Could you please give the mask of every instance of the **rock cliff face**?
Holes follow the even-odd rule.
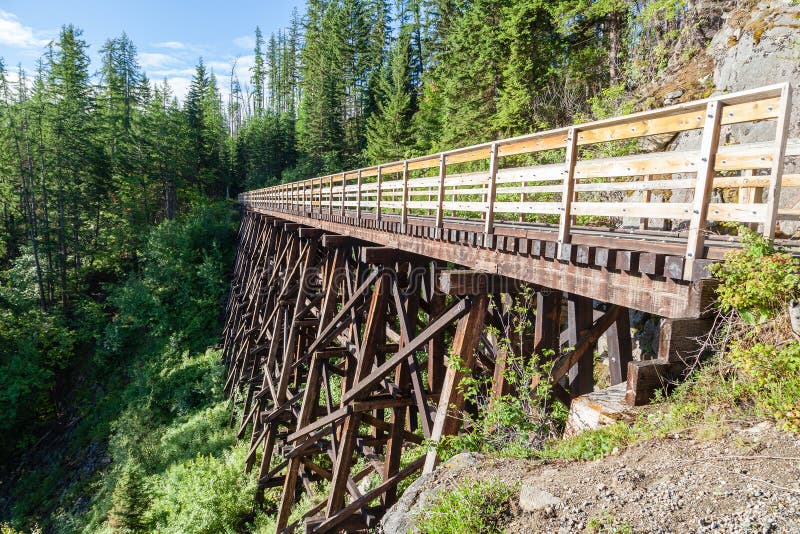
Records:
[[[719,25],[705,48],[693,54],[677,52],[661,77],[652,84],[637,91],[643,105],[659,106],[784,82],[790,82],[794,92],[789,135],[790,139],[800,140],[800,5],[788,0],[770,2],[728,2],[723,9],[723,14],[711,22]],[[722,143],[749,143],[770,140],[774,134],[774,123],[757,123],[731,127],[724,132]],[[699,148],[700,132],[686,132],[673,139],[669,137],[653,140],[653,149],[661,150],[666,145],[673,150],[689,150]],[[781,195],[781,208],[796,208],[800,203],[800,188],[785,188]],[[792,236],[800,227],[797,222],[783,221],[779,230],[784,234]],[[673,202],[685,202],[691,199],[691,191],[677,191],[668,199]],[[786,173],[798,173],[797,158],[787,160]],[[719,201],[729,200],[723,192],[716,192]],[[674,221],[673,228],[685,226],[685,221]],[[638,220],[624,221],[625,225],[638,224]],[[657,221],[651,221],[652,226],[658,227]],[[660,199],[656,193],[652,200]]]
[[[793,90],[792,116],[789,129],[789,138],[797,140],[800,136],[800,5],[784,0],[771,2],[760,2],[751,9],[740,9],[732,13],[709,45],[709,54],[713,60],[713,78],[715,93],[736,91],[781,82],[790,82]],[[733,129],[732,134],[738,143],[758,142],[774,133],[773,124],[757,124],[744,128]],[[783,188],[781,195],[781,208],[796,208],[800,202],[800,188]],[[780,224],[780,231],[787,235],[794,234],[800,227],[797,222],[785,221]],[[787,162],[786,173],[798,172],[797,157]]]

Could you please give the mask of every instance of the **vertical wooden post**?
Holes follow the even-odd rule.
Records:
[[[333,212],[333,175],[329,175],[328,205],[328,211],[331,216]]]
[[[652,193],[651,189],[647,189],[642,191],[641,196],[641,203],[648,203],[651,201]],[[642,230],[647,230],[649,227],[649,217],[641,217],[639,227]],[[652,175],[645,175],[642,180],[646,182],[652,179]]]
[[[306,193],[307,185],[307,181],[304,181],[300,184],[302,188],[301,190],[302,198],[302,212],[303,216],[305,216],[307,211],[306,208],[306,200],[307,196]]]
[[[314,184],[315,182],[313,178],[308,182],[310,182],[309,187],[309,213],[313,215],[314,211]]]
[[[751,204],[760,203],[763,195],[764,187],[740,187],[738,191],[738,204]],[[745,225],[748,228],[754,231],[758,230],[759,222],[752,222]],[[741,172],[741,177],[752,177],[753,173],[752,169],[746,169]]]
[[[444,436],[453,434],[458,430],[459,419],[448,416],[449,407],[454,407],[456,411],[462,410],[465,403],[464,394],[458,387],[464,375],[460,369],[473,369],[476,359],[475,353],[481,338],[488,304],[488,295],[480,294],[473,297],[472,306],[468,314],[459,320],[453,342],[453,355],[459,359],[459,366],[448,366],[439,400],[430,440],[437,443]],[[437,457],[435,449],[426,455],[423,473],[430,473],[436,465]]]
[[[372,296],[364,331],[364,337],[355,370],[354,384],[364,379],[372,369],[375,362],[378,347],[385,338],[386,324],[385,320],[391,280],[391,274],[384,273],[377,280]],[[339,450],[334,466],[326,513],[326,517],[330,517],[344,506],[344,495],[352,461],[352,452],[360,422],[360,413],[355,413],[346,417],[342,426]]]
[[[592,299],[578,295],[570,294],[568,298],[568,324],[569,346],[575,348],[583,337],[583,333],[591,329],[593,322],[593,312]],[[569,371],[569,381],[570,391],[574,397],[592,392],[594,384],[593,368],[596,343],[594,344]]]
[[[715,100],[708,103],[706,109],[706,114],[698,164],[698,169],[687,243],[684,277],[690,276],[693,271],[694,261],[703,255],[704,243],[704,232],[706,228],[708,206],[713,186],[714,169],[719,140],[721,119],[720,102]]]
[[[377,169],[377,182],[376,205],[376,221],[380,221],[381,217],[381,208],[382,186],[382,166],[379,165]]]
[[[429,185],[428,190],[427,201],[429,206],[432,201],[432,189]],[[426,210],[426,215],[430,216],[432,214],[432,210],[428,207]]]
[[[358,169],[357,180],[356,205],[356,217],[360,225],[361,213],[361,199],[362,177],[362,171]]]
[[[342,173],[342,182],[341,205],[341,215],[344,216],[345,214],[345,203],[346,197],[345,193],[346,189],[346,173]]]
[[[570,243],[570,235],[572,222],[571,209],[571,204],[574,198],[574,172],[577,159],[577,133],[575,128],[569,128],[566,143],[566,157],[561,205],[561,209],[558,238],[558,244]],[[562,247],[559,246],[559,256]]]
[[[441,238],[443,226],[443,209],[446,173],[446,156],[443,152],[440,156],[439,175],[437,201],[437,208],[435,226],[435,235],[437,239]]]
[[[487,204],[485,214],[486,214],[484,232],[487,234],[494,234],[494,208],[496,197],[496,179],[498,167],[498,145],[496,142],[491,144],[490,155],[490,160],[489,179],[487,197]]]
[[[402,187],[402,197],[401,220],[401,232],[405,233],[407,225],[408,215],[408,198],[409,194],[408,187],[408,161],[404,159],[403,165],[402,178],[403,182]]]
[[[628,364],[632,359],[632,344],[630,327],[629,310],[625,308],[616,320],[606,332],[610,377],[611,385],[615,385],[626,381]]]
[[[525,203],[527,199],[527,195],[525,192],[521,192],[520,199],[520,203],[523,204]],[[525,218],[525,217],[524,213],[520,213],[518,217],[518,221],[520,222],[524,222]],[[524,189],[526,186],[526,182],[522,181],[520,186]]]
[[[764,223],[763,235],[770,239],[774,239],[779,208],[781,185],[791,109],[791,86],[786,82],[781,91],[780,108],[776,124],[776,134],[767,199],[767,212]]]
[[[548,350],[557,352],[559,348],[560,326],[562,294],[557,291],[549,291],[546,293],[539,291],[537,295],[534,335],[534,344],[533,351],[541,357],[543,351]]]

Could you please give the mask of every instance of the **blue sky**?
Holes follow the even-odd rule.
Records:
[[[242,83],[248,80],[253,58],[253,34],[256,26],[260,26],[265,36],[288,25],[294,6],[303,14],[303,0],[240,0],[225,2],[202,0],[194,2],[162,0],[103,1],[49,0],[1,0],[0,5],[0,54],[10,71],[20,62],[29,72],[33,70],[47,43],[56,37],[61,25],[71,23],[85,31],[83,37],[89,44],[93,72],[99,68],[98,51],[107,38],[119,36],[124,30],[137,46],[142,66],[152,80],[168,79],[175,93],[179,96],[185,95],[195,64],[200,56],[213,69],[223,90],[227,87],[232,61],[237,58],[237,72]]]

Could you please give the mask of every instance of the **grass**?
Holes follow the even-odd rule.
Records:
[[[466,480],[450,491],[443,491],[437,494],[432,501],[415,519],[416,529],[423,534],[456,534],[471,533],[492,534],[502,532],[502,525],[509,512],[512,497],[516,496],[518,489],[498,480]]]

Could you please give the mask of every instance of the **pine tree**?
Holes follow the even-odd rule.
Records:
[[[150,498],[143,479],[145,475],[139,466],[131,461],[125,465],[112,493],[112,507],[109,513],[109,525],[114,532],[123,533],[139,533],[148,531],[145,515],[149,505]]]
[[[263,52],[264,41],[262,33],[257,25],[255,32],[254,61],[251,82],[253,86],[253,91],[252,95],[253,101],[253,115],[257,116],[261,115],[265,107],[265,88],[267,73],[264,61],[264,50]]]
[[[370,162],[377,163],[396,160],[408,155],[413,144],[411,119],[413,114],[412,104],[411,57],[411,44],[412,30],[407,26],[402,29],[392,53],[389,66],[382,81],[381,91],[385,98],[379,105],[378,113],[369,118],[367,132],[367,155]]]
[[[513,136],[560,125],[564,119],[553,99],[547,99],[542,96],[553,93],[547,89],[553,80],[563,80],[559,73],[563,67],[561,59],[564,46],[561,38],[553,24],[548,10],[549,2],[542,0],[525,2],[513,2],[505,8],[501,25],[502,38],[509,52],[503,67],[503,84],[499,92],[498,111],[492,123],[503,136]]]

